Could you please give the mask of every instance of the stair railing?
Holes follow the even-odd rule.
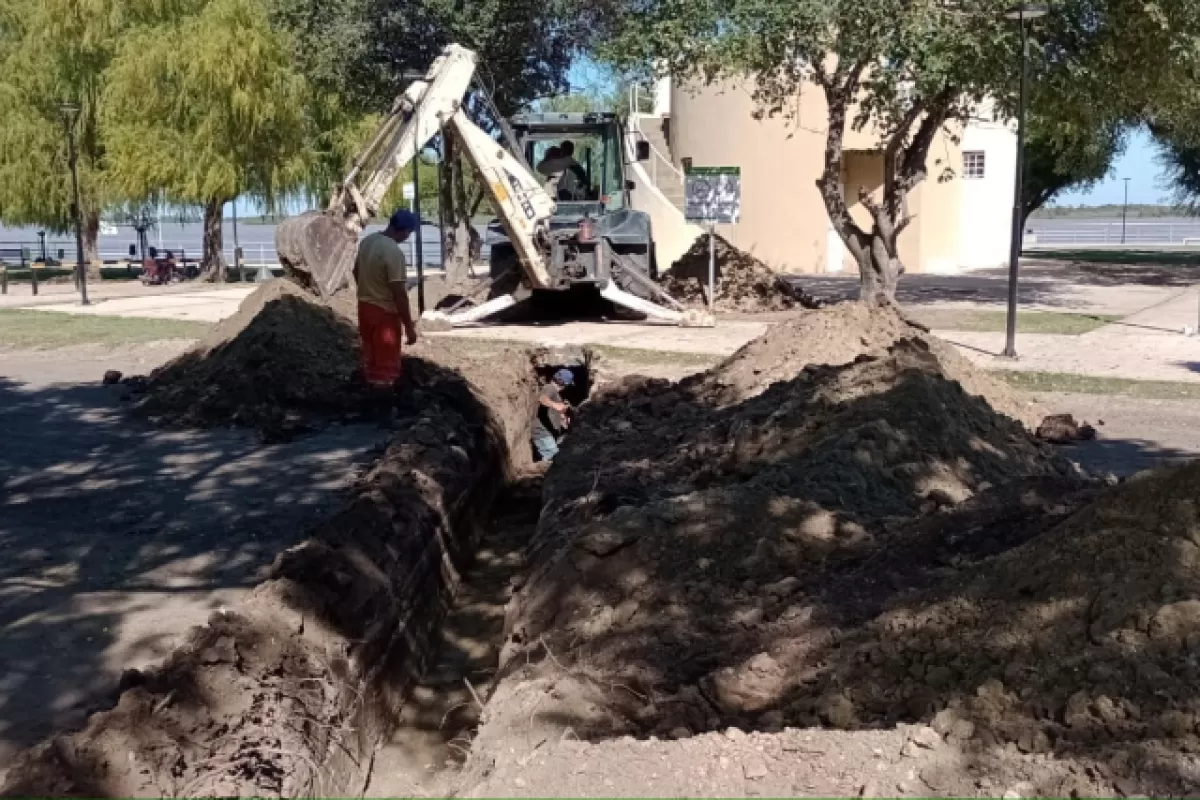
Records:
[[[642,128],[642,116],[650,116],[656,119],[661,119],[652,115],[642,115],[638,110],[639,88],[635,83],[630,90],[629,128],[641,140],[647,142],[651,150],[650,171],[651,180],[655,187],[659,187],[658,171],[660,161],[667,170],[677,178],[681,185],[684,183],[684,173],[674,165],[670,158],[663,154],[646,135]]]

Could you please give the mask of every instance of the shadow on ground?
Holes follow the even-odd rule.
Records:
[[[0,380],[0,583],[0,761],[60,727],[80,724],[88,711],[111,701],[121,669],[145,665],[166,655],[187,628],[203,622],[214,608],[230,604],[256,583],[277,553],[300,540],[313,521],[331,511],[381,438],[378,429],[340,426],[288,444],[263,446],[250,431],[166,431],[126,418],[114,388],[66,384],[35,388],[4,377]]]

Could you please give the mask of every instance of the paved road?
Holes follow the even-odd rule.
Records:
[[[279,551],[300,539],[311,524],[332,510],[381,436],[377,428],[339,427],[289,444],[266,446],[242,431],[165,431],[126,419],[113,390],[99,385],[104,368],[143,371],[175,353],[171,347],[150,345],[125,351],[0,355],[0,553],[0,749],[0,778],[15,749],[33,743],[61,726],[80,724],[88,710],[105,702],[124,668],[142,666],[162,658],[186,630],[244,595]]]

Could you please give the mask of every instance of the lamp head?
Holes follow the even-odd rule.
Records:
[[[1005,12],[1004,16],[1008,19],[1021,21],[1037,19],[1049,13],[1049,8],[1046,4],[1036,3],[1026,3],[1012,8]]]

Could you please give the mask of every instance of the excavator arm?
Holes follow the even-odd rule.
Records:
[[[557,204],[522,159],[475,125],[461,107],[476,70],[476,54],[453,43],[434,61],[423,80],[414,82],[399,97],[371,140],[356,157],[324,212],[309,212],[281,223],[276,232],[277,249],[287,275],[327,298],[343,286],[354,268],[359,234],[379,212],[387,191],[419,150],[443,130],[456,137],[486,192],[514,249],[524,277],[521,291],[564,288],[571,280],[562,278],[562,262],[569,235],[550,230]],[[643,290],[664,300],[669,308],[629,294],[607,279],[600,288],[602,297],[658,320],[690,325],[711,325],[711,318],[685,311],[645,276],[622,264],[620,255],[588,239],[597,259],[602,252],[620,269],[641,282]],[[516,304],[516,295],[502,295],[474,308],[450,315],[431,311],[427,316],[458,324],[473,322]]]
[[[520,161],[470,121],[461,106],[476,70],[476,53],[457,45],[448,45],[430,67],[424,80],[414,82],[398,98],[370,142],[360,151],[323,212],[310,212],[284,221],[277,230],[275,243],[286,273],[326,297],[344,285],[353,268],[359,234],[377,214],[389,189],[418,151],[444,128],[457,134],[465,147],[467,156],[482,179],[506,229],[516,244],[529,281],[536,289],[548,286],[549,278],[536,239],[555,209],[555,203]]]

